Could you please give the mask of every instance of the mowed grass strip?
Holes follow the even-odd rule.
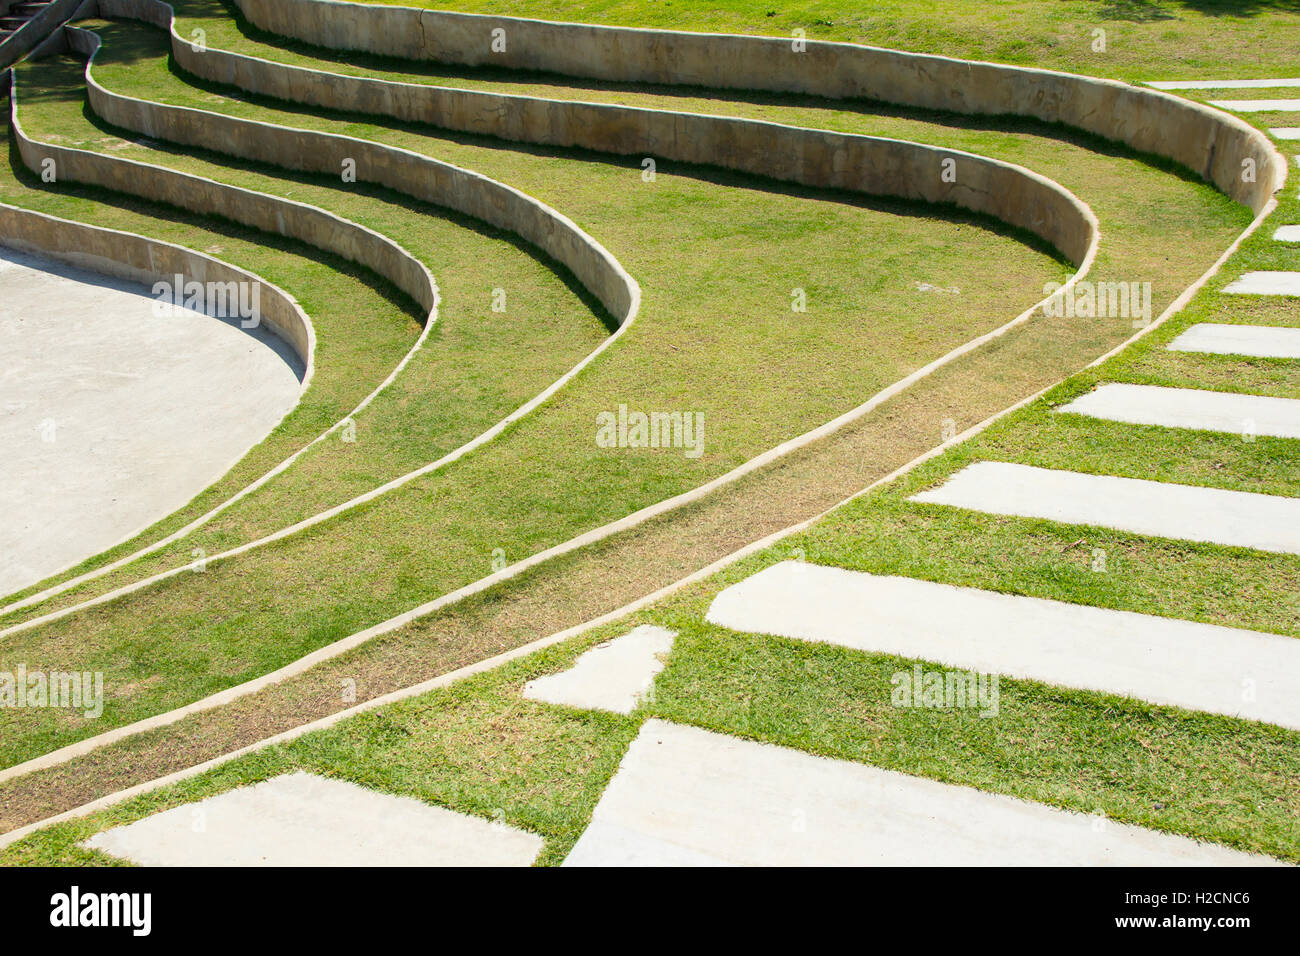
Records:
[[[2,762],[9,764],[265,673],[310,651],[490,573],[498,560],[513,561],[694,486],[846,410],[928,360],[1003,322],[1039,297],[1044,282],[1066,276],[1070,268],[1046,252],[976,221],[937,209],[785,187],[705,170],[662,170],[654,184],[643,183],[639,165],[588,156],[554,155],[452,144],[437,153],[539,194],[601,238],[640,281],[647,300],[637,325],[569,389],[496,442],[442,471],[302,535],[72,617],[4,639],[0,659],[71,670],[75,660],[104,673],[110,695],[102,721],[70,725],[43,713],[5,714]],[[595,441],[596,414],[619,408],[694,412],[706,423],[703,455],[689,459],[682,448],[600,448]],[[133,46],[130,66],[96,74],[114,90],[148,96],[156,82],[180,99],[209,97],[168,73],[162,56],[149,57]],[[222,101],[219,106],[269,119],[278,114],[257,104]],[[918,288],[921,282],[962,290],[962,309],[953,309],[951,298]],[[163,44],[164,35],[136,24],[112,27]],[[807,290],[809,312],[791,313],[793,288]],[[334,132],[370,130],[327,120]],[[500,160],[490,170],[476,160],[490,155]]]

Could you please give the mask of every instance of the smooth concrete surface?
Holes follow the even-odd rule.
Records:
[[[621,83],[659,83],[876,100],[910,107],[989,115],[1017,115],[1075,127],[1182,163],[1255,211],[1262,210],[1283,180],[1282,157],[1260,132],[1236,116],[1156,90],[1098,78],[844,43],[810,40],[797,50],[789,37],[766,37],[630,28],[317,0],[236,0],[244,16],[259,28],[320,46],[465,65],[543,71]],[[1258,175],[1245,182],[1240,171],[1245,160],[1252,161]],[[505,49],[492,50],[493,30],[506,39]]]
[[[1237,112],[1279,112],[1300,110],[1300,99],[1240,99],[1238,100],[1221,100],[1211,101],[1211,105],[1227,110]]]
[[[777,866],[1164,866],[1271,865],[1272,859],[967,788],[655,720],[645,723],[594,811],[592,822],[566,860],[564,866],[772,865]]]
[[[1253,271],[1246,273],[1226,286],[1223,290],[1225,294],[1238,294],[1284,296],[1300,296],[1300,272],[1284,271]]]
[[[1122,383],[1105,384],[1057,409],[1056,413],[1072,413],[1126,423],[1233,433],[1246,436],[1267,436],[1300,439],[1300,400],[1203,390],[1160,387]]]
[[[1237,89],[1267,89],[1300,87],[1300,78],[1276,78],[1270,79],[1222,80],[1173,81],[1149,81],[1147,85],[1160,90]]]
[[[1269,133],[1276,138],[1287,141],[1296,140],[1300,140],[1300,127],[1280,127],[1269,129]]]
[[[1277,228],[1272,236],[1275,241],[1300,243],[1300,225],[1286,225]]]
[[[910,501],[948,505],[991,513],[1113,528],[1134,533],[1300,555],[1300,499],[1112,476],[1102,476],[999,462],[979,462],[963,469],[939,487],[910,497]]]
[[[388,795],[352,784],[299,771],[173,808],[93,836],[83,845],[144,866],[332,866],[529,866],[544,845],[541,837],[500,823],[457,813],[410,798]]]
[[[1300,359],[1300,328],[1210,323],[1199,323],[1190,327],[1178,336],[1167,346],[1168,350],[1244,356]]]
[[[651,690],[655,677],[665,667],[663,658],[671,649],[676,632],[652,625],[642,625],[622,636],[591,649],[582,654],[570,669],[530,681],[524,687],[523,696],[528,699],[582,709],[599,709],[624,714],[630,714]]]
[[[1131,697],[1150,702],[1300,728],[1300,639],[1201,623],[796,562],[781,562],[723,590],[711,604],[706,620],[734,630],[840,645],[858,650],[923,659],[949,667]]]
[[[152,289],[0,248],[0,353],[5,359],[0,379],[0,482],[5,488],[5,508],[0,510],[0,593],[11,593],[113,545],[177,509],[218,478],[280,421],[299,399],[302,364],[289,345],[265,329],[243,330],[238,319],[220,319],[185,310],[172,317],[155,317]]]

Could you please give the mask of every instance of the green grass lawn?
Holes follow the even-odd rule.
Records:
[[[538,864],[558,864],[571,849],[643,718],[656,716],[721,732],[990,791],[1300,862],[1295,780],[1300,776],[1300,733],[1023,681],[1001,681],[999,718],[985,721],[971,712],[892,707],[889,675],[912,664],[904,659],[761,636],[737,634],[699,623],[716,581],[667,604],[450,687],[382,708],[80,819],[46,828],[0,851],[0,865],[105,865],[116,860],[76,845],[97,831],[298,768],[518,826],[547,838]],[[662,623],[680,631],[667,668],[656,682],[654,701],[629,717],[539,704],[519,696],[526,680],[570,666],[577,654],[641,621]]]
[[[975,460],[992,459],[1295,495],[1295,442],[1133,426],[1055,415],[1049,410],[1101,380],[1164,383],[1168,363],[1193,376],[1163,345],[1194,321],[1219,320],[1242,304],[1278,324],[1286,307],[1221,295],[1219,289],[1241,270],[1284,266],[1292,252],[1269,241],[1267,228],[1257,233],[1186,312],[1099,368],[1074,377],[1053,392],[893,484],[851,503],[816,525],[645,611],[458,684],[371,712],[84,818],[47,828],[0,852],[0,863],[98,865],[116,861],[76,845],[99,830],[291,770],[302,769],[523,827],[547,839],[539,864],[560,863],[576,840],[640,722],[650,716],[998,793],[1300,862],[1300,732],[1029,681],[1002,680],[998,715],[892,707],[890,676],[913,663],[903,658],[730,631],[703,623],[704,612],[718,590],[794,554],[823,564],[1300,636],[1300,558],[915,504],[904,499]],[[526,680],[568,667],[579,653],[640,623],[658,623],[680,633],[652,701],[629,717],[548,706],[520,698]],[[1254,370],[1254,360],[1198,357],[1219,374]],[[1091,570],[1093,548],[1108,553],[1105,572]],[[1300,211],[1292,198],[1275,218],[1280,222]],[[1294,394],[1298,363],[1290,363],[1292,385],[1269,393]]]
[[[1037,252],[965,222],[919,217],[916,209],[860,205],[799,190],[780,190],[743,178],[667,169],[653,188],[642,188],[638,168],[589,157],[487,147],[410,130],[356,124],[342,129],[424,149],[520,186],[577,218],[621,257],[648,293],[642,319],[623,342],[567,392],[492,448],[357,512],[282,544],[81,615],[4,640],[3,658],[85,663],[128,692],[114,698],[96,731],[161,710],[255,675],[489,571],[496,547],[514,559],[695,483],[841,411],[932,354],[1014,314],[1017,284],[1026,304],[1063,268]],[[712,426],[707,455],[697,463],[663,456],[609,454],[591,441],[594,412],[621,404],[701,409]],[[1164,266],[1169,295],[1197,273],[1242,216],[1214,193],[1121,156],[1109,158],[1116,181],[1141,172],[1191,201],[1191,213],[1218,225],[1182,234],[1161,251],[1144,242],[1141,253]],[[106,58],[97,76],[115,90],[266,118],[278,115],[266,105],[217,99],[214,93],[186,85],[140,49],[163,35],[136,25],[113,25],[108,50],[129,35],[129,67]],[[6,763],[67,742],[86,730],[24,721],[6,727]],[[960,317],[946,303],[915,291],[914,263],[923,247],[926,282],[963,289]],[[820,308],[793,326],[786,318],[790,285],[810,288]],[[1156,217],[1152,233],[1179,216],[1141,184]],[[790,355],[799,355],[803,372],[796,381],[787,374]],[[339,122],[293,113],[296,125]],[[1127,334],[1117,326],[1097,330],[1102,341]],[[864,262],[857,249],[890,250]],[[1087,150],[1057,144],[1078,160]],[[290,592],[271,582],[295,580]]]
[[[1300,221],[1300,203],[1289,185],[1282,207],[1178,318],[1099,368],[1087,371],[903,479],[851,503],[808,530],[632,617],[448,688],[393,705],[85,818],[47,829],[0,852],[0,864],[105,864],[113,860],[75,845],[97,830],[299,767],[520,826],[547,838],[540,864],[559,863],[572,846],[642,719],[652,716],[1014,796],[1300,862],[1300,734],[1270,726],[1023,681],[1002,680],[1000,717],[891,707],[889,676],[910,660],[734,632],[702,623],[709,601],[722,588],[791,555],[850,568],[1300,636],[1300,558],[909,503],[905,498],[975,461],[989,459],[1295,496],[1295,441],[1120,425],[1050,411],[1100,381],[1125,381],[1300,397],[1300,363],[1167,353],[1163,345],[1194,321],[1296,325],[1295,302],[1220,295],[1222,286],[1245,270],[1300,268],[1300,250],[1270,242],[1275,224]],[[500,148],[392,124],[370,125],[183,90],[146,58],[138,72],[99,73],[112,88],[253,116],[293,115],[293,124],[330,123],[467,164],[550,200],[608,243],[647,289],[647,320],[616,354],[496,447],[421,489],[428,499],[397,499],[216,575],[136,598],[0,644],[0,661],[92,653],[98,664],[134,658],[108,682],[165,677],[112,704],[116,721],[275,665],[266,636],[288,645],[285,660],[346,630],[347,623],[453,582],[473,563],[418,554],[420,547],[468,548],[485,565],[484,539],[543,545],[550,527],[573,529],[600,518],[602,494],[618,499],[610,513],[671,490],[677,478],[626,460],[601,463],[595,480],[563,487],[547,460],[588,468],[593,457],[566,434],[646,370],[679,397],[697,394],[679,368],[653,361],[686,329],[695,361],[686,370],[737,397],[712,351],[736,331],[689,312],[727,289],[725,274],[687,272],[695,296],[676,297],[647,224],[670,228],[673,218],[646,200],[630,204],[641,219],[625,224],[626,198],[596,158]],[[1051,139],[1042,131],[901,112],[879,115],[791,100],[715,99],[705,93],[566,88],[566,95],[719,111],[945,143],[1022,162],[1076,190],[1100,215],[1105,246],[1094,277],[1157,282],[1157,309],[1206,265],[1250,217],[1210,190],[1119,150]],[[814,11],[829,29],[910,31],[952,45],[1010,42],[1085,15],[1129,17],[1120,36],[1141,38],[1149,55],[1162,29],[1170,71],[1213,56],[1215,75],[1286,73],[1276,42],[1252,50],[1242,39],[1292,8],[1287,4],[1233,5],[1233,14],[1203,3],[1008,3],[981,20],[964,4],[936,29],[917,3],[894,1],[848,17],[809,1],[763,19],[787,25]],[[681,633],[653,701],[629,718],[541,705],[519,697],[526,679],[567,667],[580,652],[639,623],[660,623]],[[758,20],[754,4],[525,2],[506,13],[740,31]],[[74,739],[77,729],[26,726],[4,729],[11,756]],[[846,35],[888,45],[1079,69],[1031,47],[998,54]],[[700,189],[672,208],[691,227],[672,237],[685,244],[722,208]],[[473,659],[474,649],[431,642],[427,620],[386,637],[382,643]],[[221,46],[298,62],[312,60],[301,48],[270,48],[224,24]],[[536,81],[427,73],[425,80],[537,91]],[[281,605],[256,583],[305,569],[313,576]],[[325,669],[329,692],[379,647],[370,646]],[[797,248],[831,256],[840,236],[804,229]],[[732,248],[748,232],[737,231],[703,228],[703,247]],[[127,214],[76,195],[77,210],[118,220]],[[873,221],[865,241],[900,242],[917,227],[891,234]],[[1098,324],[1093,354],[1130,331]],[[398,75],[382,64],[360,59],[331,67]],[[773,198],[765,186],[725,177],[720,185]],[[1208,42],[1210,24],[1234,31],[1231,49]],[[872,276],[897,276],[907,259],[874,262]],[[1158,59],[1130,51],[1122,62],[1137,72]],[[749,413],[752,404],[708,406],[713,415]],[[341,598],[334,589],[365,580],[367,594]],[[961,237],[1013,246],[966,225]],[[511,586],[547,587],[544,569]],[[833,316],[856,315],[857,298],[845,297]],[[589,175],[604,189],[604,207],[584,187]],[[651,311],[652,288],[676,307]],[[1097,548],[1107,553],[1106,571],[1091,570]],[[53,202],[28,182],[24,199]],[[940,245],[939,268],[960,269]],[[394,523],[414,524],[416,533],[396,537]],[[509,587],[473,603],[506,601]],[[509,462],[513,481],[490,480]],[[827,407],[842,398],[827,379]],[[787,263],[793,248],[773,237]]]
[[[1211,77],[1296,76],[1295,14],[1300,13],[1298,0],[980,0],[883,0],[853,5],[839,0],[619,0],[369,0],[376,4],[591,23],[706,32],[726,32],[784,36],[802,28],[810,39],[848,41],[912,51],[1054,69],[1134,81]],[[1097,29],[1105,31],[1105,52],[1094,50]]]

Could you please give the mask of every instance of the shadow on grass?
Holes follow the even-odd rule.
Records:
[[[277,250],[307,260],[320,263],[367,286],[390,304],[423,326],[428,314],[412,299],[390,282],[365,267],[294,239],[254,229],[219,216],[200,216],[168,204],[136,198],[104,188],[63,182],[52,184],[46,183],[23,164],[16,137],[11,134],[9,123],[9,99],[0,98],[0,107],[3,111],[3,128],[9,143],[8,159],[14,177],[21,186],[36,191],[47,191],[74,198],[82,199],[142,216],[218,233],[229,238]],[[202,243],[194,242],[189,246],[201,250]]]
[[[805,94],[714,88],[701,86],[601,81],[554,73],[494,67],[463,67],[448,63],[418,61],[359,52],[327,49],[262,30],[249,22],[229,0],[174,0],[178,13],[196,17],[230,18],[248,40],[328,63],[355,67],[379,74],[392,73],[418,77],[488,83],[522,89],[540,84],[565,89],[653,95],[668,100],[704,99],[761,106],[831,110],[914,121],[966,131],[995,132],[1050,138],[1109,157],[1135,160],[1191,183],[1205,184],[1204,178],[1194,171],[1162,156],[1137,151],[1125,144],[1060,123],[1052,123],[1013,114],[972,115],[950,111],[905,106],[869,98],[831,99]],[[1300,0],[1202,0],[1201,5],[1217,9],[1257,7],[1300,12]],[[282,111],[310,115],[319,111],[278,100],[248,96],[239,91],[232,98],[271,104]],[[169,59],[172,70],[192,86],[204,86],[202,81],[183,72]],[[1159,7],[1157,0],[1117,0],[1122,4]],[[453,131],[439,130],[438,136],[465,143]],[[383,118],[366,115],[363,119],[376,125],[389,125]],[[510,143],[509,148],[530,151],[527,145]],[[211,90],[231,97],[230,88]],[[1196,0],[1187,0],[1187,5],[1196,5]]]
[[[1103,0],[1098,9],[1102,19],[1143,23],[1180,19],[1177,15],[1179,10],[1189,10],[1205,16],[1216,17],[1252,17],[1264,13],[1300,13],[1300,0],[1164,0]]]
[[[556,159],[640,168],[641,154],[632,157],[591,150],[522,143],[491,136],[457,132],[430,125],[365,114],[323,109],[264,96],[199,78],[182,70],[170,55],[170,45],[162,33],[151,28],[111,23],[94,27],[105,42],[96,64],[117,65],[146,58],[142,51],[152,47],[154,56],[167,56],[169,72],[188,87],[283,114],[348,123],[362,123],[389,130],[434,138],[458,145]],[[891,215],[937,219],[956,224],[968,224],[1021,243],[1068,266],[1071,260],[1049,243],[1029,231],[1009,225],[989,215],[971,212],[953,204],[873,196],[857,192],[802,186],[767,177],[705,165],[674,162],[659,170],[726,188],[747,189],[804,199],[826,201]],[[508,233],[382,187],[366,187],[369,193],[423,214],[436,215],[486,235],[511,241],[536,258],[539,251]],[[289,173],[279,168],[241,161],[217,154],[202,153],[204,159],[234,168],[248,168],[283,178],[339,188],[339,182],[331,177]],[[549,268],[565,271],[565,280],[610,328],[613,321],[564,268],[546,257]],[[201,151],[176,149],[150,140],[149,146],[177,153],[199,155]],[[825,101],[816,98],[773,97],[772,102],[805,100],[822,106]],[[113,53],[119,44],[131,46],[131,53],[121,60]],[[111,129],[87,112],[88,119],[107,131]],[[652,88],[680,95],[680,87]]]

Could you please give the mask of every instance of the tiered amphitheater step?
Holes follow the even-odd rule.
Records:
[[[0,43],[28,21],[46,9],[53,0],[31,0],[33,1],[13,4],[6,9],[0,3],[0,12],[5,13],[0,18]]]

